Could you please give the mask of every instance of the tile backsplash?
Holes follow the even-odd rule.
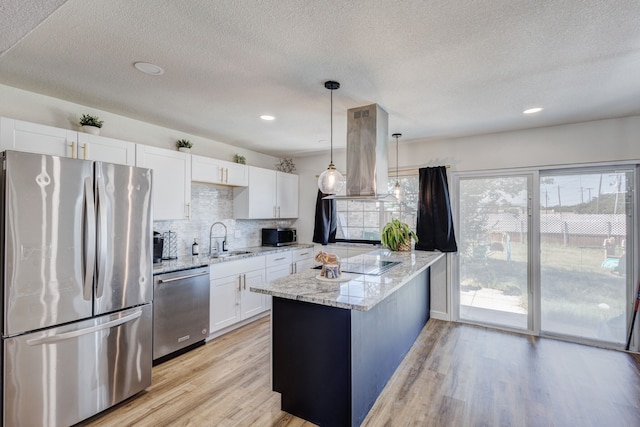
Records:
[[[195,237],[199,245],[200,254],[209,254],[209,234],[212,224],[218,221],[224,223],[227,229],[227,249],[234,250],[261,245],[261,228],[276,227],[291,227],[296,220],[237,220],[233,218],[233,187],[195,183],[191,183],[191,220],[154,221],[154,231],[162,233],[169,231],[175,232],[177,236],[177,257],[191,256],[191,248]],[[223,236],[224,228],[217,225],[213,231],[213,236]]]

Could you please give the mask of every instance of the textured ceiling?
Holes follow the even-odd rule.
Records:
[[[322,83],[332,78],[343,85],[334,95],[334,147],[345,146],[346,109],[376,102],[389,113],[389,133],[403,132],[402,142],[468,135],[640,114],[640,2],[636,0],[576,0],[568,1],[492,0],[458,1],[403,0],[346,1],[342,0],[245,0],[223,1],[199,0],[76,0],[44,2],[37,0],[2,0],[0,35],[0,83],[6,84],[280,157],[329,150],[330,127],[329,92]],[[138,60],[163,66],[165,74],[156,78],[140,73],[132,66]],[[546,109],[537,115],[522,116],[523,108],[540,105]],[[273,122],[262,122],[257,116],[267,113],[277,117]]]

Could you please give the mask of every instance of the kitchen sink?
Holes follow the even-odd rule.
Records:
[[[234,250],[236,251],[229,251],[220,253],[216,255],[212,255],[211,258],[223,258],[227,257],[243,255],[253,253],[250,251]]]

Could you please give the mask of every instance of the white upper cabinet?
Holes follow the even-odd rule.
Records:
[[[248,187],[234,189],[234,217],[240,219],[294,218],[298,218],[298,176],[277,171],[249,166],[249,180]]]
[[[136,144],[131,142],[83,133],[78,133],[78,141],[77,158],[134,166],[135,165],[136,151]]]
[[[191,206],[191,154],[149,146],[136,144],[136,165],[142,167],[153,169],[153,220],[162,220],[189,219]]]
[[[298,218],[298,201],[299,197],[298,192],[298,175],[280,172],[276,172],[276,182],[277,192],[276,196],[277,214],[277,218]]]
[[[118,164],[135,165],[135,143],[82,133],[64,129],[2,117],[0,121],[0,150],[14,150],[65,157],[101,161]]]
[[[0,150],[14,150],[42,154],[53,155],[61,157],[77,157],[77,132],[69,130],[2,117],[0,119]]]
[[[245,165],[196,155],[192,155],[192,174],[191,181],[232,186],[248,186],[248,167]]]

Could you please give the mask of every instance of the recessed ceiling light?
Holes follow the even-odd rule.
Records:
[[[140,71],[147,74],[157,76],[164,74],[164,70],[160,67],[154,64],[145,62],[135,62],[134,65],[135,68]]]
[[[523,114],[534,114],[539,112],[543,110],[543,108],[541,107],[532,107],[534,108],[530,108],[523,111]]]
[[[262,115],[259,117],[263,120],[267,121],[271,121],[275,120],[275,117],[271,115]]]

